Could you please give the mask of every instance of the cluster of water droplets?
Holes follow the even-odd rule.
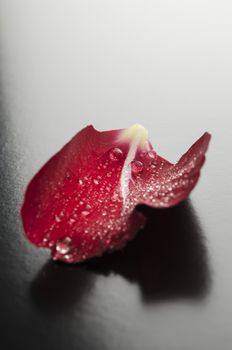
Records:
[[[120,190],[116,185],[119,181],[120,174],[123,163],[119,164],[125,155],[120,148],[113,148],[108,152],[106,156],[96,162],[95,167],[90,164],[90,171],[83,176],[75,176],[72,171],[67,171],[64,180],[59,183],[60,189],[55,196],[55,204],[51,211],[53,213],[53,219],[45,235],[41,245],[52,248],[53,259],[63,260],[68,262],[84,260],[88,251],[91,255],[91,250],[96,244],[99,245],[99,252],[105,248],[102,245],[103,240],[110,246],[112,240],[109,233],[117,230],[124,229],[122,224],[120,225],[116,223],[115,218],[119,216],[118,213],[121,201]],[[65,237],[64,239],[55,239],[53,232],[54,231]],[[81,235],[82,238],[78,244],[74,238]]]
[[[140,179],[138,175],[136,190],[128,201],[135,204],[142,201],[147,204],[150,203],[157,207],[168,207],[172,203],[176,203],[184,197],[187,190],[193,187],[196,180],[195,171],[197,164],[202,157],[202,154],[194,155],[185,157],[179,161],[175,166],[171,164],[162,158],[157,156],[156,152],[150,151],[145,155],[142,156],[147,160],[150,158],[145,164],[144,170],[150,175],[144,179]],[[143,183],[145,179],[146,184]]]
[[[100,255],[106,246],[113,249],[116,243],[124,241],[130,237],[126,235],[128,228],[128,215],[138,203],[150,203],[155,206],[160,207],[166,207],[174,200],[181,196],[186,189],[193,184],[194,180],[190,175],[198,160],[197,158],[193,158],[183,166],[174,166],[160,157],[152,150],[136,154],[136,156],[129,165],[131,172],[130,191],[125,203],[122,202],[121,191],[119,185],[120,176],[124,162],[125,155],[122,149],[115,147],[109,151],[106,156],[98,161],[95,168],[84,176],[74,176],[72,172],[67,172],[64,185],[64,192],[62,192],[62,183],[60,193],[57,194],[56,200],[60,201],[60,206],[63,209],[54,213],[54,222],[52,222],[45,237],[43,242],[44,246],[50,246],[53,250],[53,258],[70,262],[84,260],[86,256],[90,256],[93,249],[96,255],[96,244]],[[68,223],[70,234],[63,239],[53,240],[51,234],[54,228],[59,229],[63,235],[63,222]],[[82,235],[80,246],[77,246],[74,236]],[[70,185],[69,193],[67,196],[67,181]]]

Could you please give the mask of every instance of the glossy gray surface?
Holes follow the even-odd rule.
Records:
[[[156,349],[160,350],[231,349],[232,287],[231,183],[232,171],[231,145],[232,89],[232,6],[230,1],[166,1],[122,1],[0,0],[0,245],[0,297],[1,349],[12,349],[16,347],[39,349]],[[93,123],[97,129],[109,129],[127,127],[138,121],[148,128],[154,148],[173,162],[206,130],[212,133],[213,137],[199,184],[191,196],[191,201],[166,211],[148,211],[148,224],[146,229],[122,252],[79,266],[66,266],[50,262],[48,253],[37,249],[30,245],[23,236],[19,213],[25,187],[31,177],[45,161],[86,124]]]

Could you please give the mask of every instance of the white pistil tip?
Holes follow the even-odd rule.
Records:
[[[134,160],[138,148],[147,149],[149,145],[148,140],[148,132],[141,124],[135,124],[129,128],[124,130],[121,134],[119,138],[119,142],[128,142],[129,148],[124,164],[121,174],[120,182],[121,184],[121,192],[124,204],[125,204],[129,191],[129,183],[132,178],[131,173],[131,164]]]
[[[125,142],[130,142],[136,143],[142,147],[146,147],[147,146],[148,136],[148,132],[146,128],[139,124],[135,124],[130,127],[124,130],[120,136],[120,141]]]

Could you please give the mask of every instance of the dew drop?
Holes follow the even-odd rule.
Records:
[[[56,251],[63,255],[67,253],[68,253],[71,248],[71,244],[72,242],[71,238],[67,237],[61,240],[58,240],[56,243]]]
[[[82,185],[84,184],[82,179],[79,179],[78,182],[80,186],[84,186]]]
[[[143,170],[143,163],[137,160],[135,160],[131,162],[131,167],[132,173],[137,174],[142,172]]]
[[[61,222],[61,218],[57,215],[55,216],[55,220],[57,223]]]
[[[99,184],[99,180],[95,179],[93,181],[95,185],[98,185]]]
[[[70,263],[73,262],[73,258],[74,258],[72,254],[65,254],[64,257],[65,260]]]
[[[52,248],[54,246],[55,242],[54,241],[50,241],[48,244],[49,248]]]
[[[152,163],[151,166],[152,169],[155,169],[157,165],[154,163]]]
[[[90,211],[86,210],[84,210],[81,212],[81,216],[84,217],[84,218],[89,216],[90,215]]]
[[[157,154],[156,153],[153,149],[153,151],[151,150],[149,151],[148,151],[146,156],[148,157],[146,158],[155,159]]]
[[[119,196],[118,193],[114,193],[111,198],[112,202],[115,202],[119,200]]]
[[[105,212],[104,210],[102,213],[102,216],[106,216],[107,214],[106,210]]]
[[[113,148],[110,152],[109,154],[110,160],[115,161],[117,161],[122,158],[123,154],[123,151],[119,148]]]
[[[70,218],[68,222],[71,226],[72,225],[74,224],[76,220],[74,218]]]
[[[47,244],[48,242],[48,237],[44,237],[42,242],[43,244]]]

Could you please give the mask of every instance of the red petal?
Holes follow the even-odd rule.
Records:
[[[23,206],[21,211],[24,229],[30,241],[38,246],[51,248],[53,259],[63,260],[70,263],[82,261],[95,256],[102,255],[105,251],[118,249],[124,246],[127,241],[133,238],[138,229],[144,224],[145,220],[143,216],[134,209],[137,204],[143,203],[156,207],[168,207],[176,204],[186,198],[196,183],[203,163],[210,138],[209,134],[203,135],[180,160],[177,164],[173,165],[156,154],[146,139],[147,135],[144,128],[137,126],[127,129],[103,132],[99,132],[89,125],[77,134],[64,148],[49,160],[31,181],[27,189]]]
[[[146,156],[137,155],[136,159],[144,164],[144,168],[140,175],[134,175],[134,182],[130,183],[133,200],[135,197],[137,202],[146,204],[157,208],[170,207],[175,205],[187,198],[189,194],[195,186],[200,175],[200,170],[205,160],[205,156],[211,136],[206,132],[180,159],[175,166],[159,156],[153,151],[151,151],[151,157],[144,155]]]

